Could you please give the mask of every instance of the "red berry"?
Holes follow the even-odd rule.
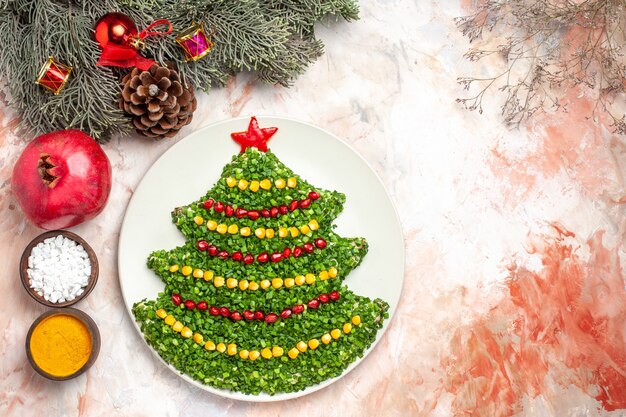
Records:
[[[245,310],[243,313],[243,317],[247,320],[253,320],[255,317],[255,313],[249,310]]]
[[[265,318],[265,314],[261,311],[255,311],[254,314],[254,319],[259,320],[263,320]]]
[[[229,257],[229,253],[227,251],[223,250],[218,252],[218,257],[221,259],[227,259]]]
[[[248,216],[250,220],[257,220],[260,216],[259,212],[255,210],[251,210],[247,212],[247,216]]]
[[[265,316],[265,322],[269,324],[274,323],[278,320],[278,315],[275,313],[270,313]]]
[[[304,305],[300,304],[292,307],[292,310],[293,314],[299,314],[303,312],[304,310]]]
[[[299,205],[299,201],[297,200],[292,200],[289,205],[289,210],[292,211],[296,210],[297,209]]]
[[[318,300],[322,303],[324,303],[324,304],[329,302],[329,295],[324,293],[318,296]]]
[[[186,300],[185,302],[185,306],[186,308],[191,310],[195,308],[196,306],[195,302],[192,300]]]
[[[311,201],[312,202],[310,198],[309,198],[302,200],[299,205],[301,209],[303,209],[307,208],[311,205]]]
[[[250,254],[248,254],[244,256],[243,260],[244,264],[248,265],[254,262],[254,256]]]
[[[281,261],[283,257],[282,253],[273,253],[271,256],[271,261],[275,263]]]
[[[219,213],[224,211],[224,203],[222,202],[216,202],[214,205],[214,210]]]
[[[207,241],[203,240],[199,240],[198,242],[197,240],[197,249],[201,251],[205,251],[208,249],[209,245]]]
[[[285,248],[282,254],[284,259],[289,258],[292,252],[290,248]]]
[[[182,298],[180,294],[175,294],[177,293],[173,294],[172,295],[171,299],[173,303],[177,306],[181,304],[182,302]]]
[[[315,245],[317,248],[324,249],[327,245],[327,243],[325,239],[321,238],[318,238],[314,240]]]
[[[233,216],[234,212],[235,212],[233,207],[229,205],[228,204],[225,208],[225,215],[229,217]]]
[[[269,257],[268,253],[264,252],[257,256],[257,260],[262,263],[264,263],[268,262],[269,258]]]
[[[286,308],[280,313],[281,318],[285,319],[289,318],[292,314],[292,310],[290,308]]]
[[[330,300],[335,301],[339,300],[340,298],[340,293],[336,290],[329,292],[329,296]]]
[[[220,309],[218,307],[212,306],[209,309],[209,313],[214,316],[216,316],[220,315]]]
[[[318,192],[312,191],[308,195],[310,199],[315,200],[319,199],[320,198],[320,194]]]
[[[243,260],[243,255],[241,252],[237,251],[238,252],[234,252],[231,256],[232,260],[239,262]]]
[[[202,311],[207,310],[208,306],[207,302],[205,301],[201,301],[197,303],[196,307],[200,310]]]
[[[293,254],[295,258],[298,258],[302,253],[302,248],[300,247],[295,247],[293,251]]]
[[[312,253],[314,251],[314,247],[313,244],[309,243],[305,243],[303,246],[303,250],[308,253]]]
[[[281,205],[279,208],[279,213],[283,215],[288,214],[289,210],[289,208],[285,205]]]
[[[208,254],[211,256],[216,256],[218,252],[218,250],[216,246],[214,245],[209,245],[207,249]]]
[[[230,313],[230,318],[235,321],[238,321],[242,319],[242,317],[241,313],[237,312],[238,311],[234,311]]]
[[[266,218],[270,217],[271,215],[269,210],[265,209],[264,209],[262,210],[261,211],[261,216],[265,217]]]
[[[235,212],[236,217],[240,219],[248,215],[248,211],[245,209],[241,208],[237,208]]]
[[[315,299],[311,299],[307,304],[308,307],[313,309],[317,309],[318,308],[320,303],[319,300]]]
[[[213,199],[207,199],[203,204],[204,208],[208,210],[212,207],[215,202]]]
[[[270,208],[270,216],[272,217],[276,217],[278,215],[279,211],[278,207],[276,207],[274,206]]]
[[[219,307],[219,312],[221,316],[225,317],[229,317],[230,313],[229,309],[225,307],[221,307],[220,309]]]

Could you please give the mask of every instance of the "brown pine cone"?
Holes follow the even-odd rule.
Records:
[[[159,138],[172,137],[184,126],[191,122],[197,103],[192,86],[183,81],[175,69],[154,64],[149,70],[145,71],[135,68],[122,79],[123,88],[119,102],[119,107],[123,110],[132,118],[132,122],[137,132],[148,137]]]

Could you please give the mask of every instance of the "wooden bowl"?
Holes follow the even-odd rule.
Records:
[[[66,307],[75,304],[87,296],[93,289],[96,285],[99,273],[98,261],[94,251],[87,243],[86,241],[79,236],[71,232],[62,230],[54,230],[42,234],[33,239],[26,247],[20,259],[20,275],[23,286],[31,297],[40,303],[49,307]],[[72,300],[59,303],[53,303],[46,300],[30,287],[28,272],[28,259],[33,248],[38,244],[48,238],[57,236],[62,235],[82,245],[89,257],[92,269],[90,277],[88,279],[88,283],[81,295]]]
[[[74,308],[56,308],[47,311],[40,315],[32,324],[27,334],[25,344],[27,358],[32,367],[41,375],[48,379],[58,381],[68,380],[76,377],[84,373],[91,367],[98,357],[101,344],[101,340],[99,330],[96,324],[90,316],[83,312]],[[74,317],[85,324],[91,336],[92,346],[91,352],[88,360],[80,369],[71,375],[63,376],[58,376],[50,374],[39,367],[33,358],[30,347],[30,343],[32,334],[37,325],[45,319],[55,315],[68,315]]]

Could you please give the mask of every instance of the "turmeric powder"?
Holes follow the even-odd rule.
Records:
[[[39,368],[51,375],[59,377],[69,376],[80,370],[89,359],[92,349],[92,338],[89,330],[85,324],[77,318],[66,314],[58,314],[46,318],[38,324],[32,333],[29,346],[32,357]]]

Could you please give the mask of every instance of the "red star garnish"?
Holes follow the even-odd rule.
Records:
[[[241,146],[241,153],[245,152],[246,148],[251,147],[257,148],[259,151],[267,152],[267,141],[275,134],[278,129],[277,127],[263,128],[259,127],[257,119],[253,116],[250,121],[247,131],[231,133],[231,138]]]

